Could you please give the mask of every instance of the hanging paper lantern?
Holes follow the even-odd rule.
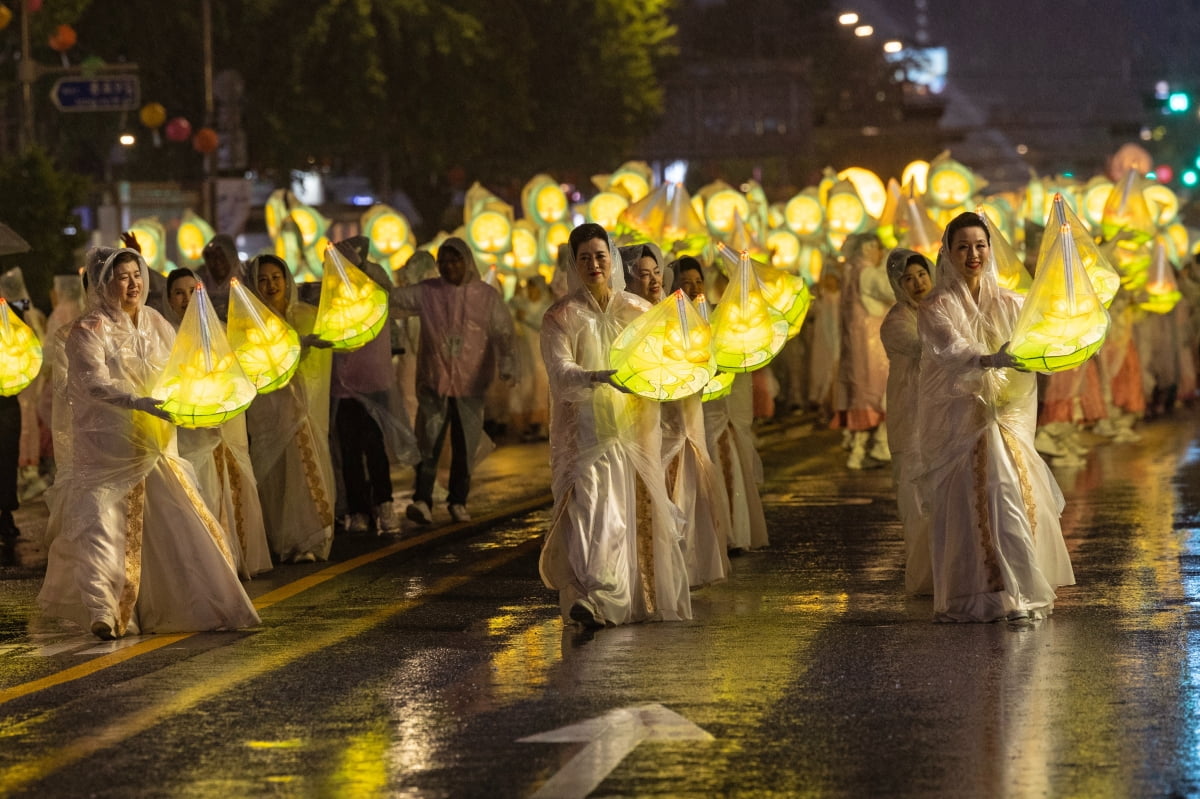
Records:
[[[990,248],[996,264],[998,284],[1003,288],[1023,294],[1027,293],[1032,283],[1032,277],[1015,249],[989,215],[979,209],[978,212],[990,232]]]
[[[789,324],[782,314],[768,303],[748,256],[742,255],[737,271],[712,314],[713,344],[717,367],[723,371],[736,372],[750,372],[767,365],[783,347],[788,338]]]
[[[1106,308],[1111,303],[1121,285],[1121,277],[1100,251],[1091,236],[1076,215],[1068,207],[1060,194],[1056,194],[1053,199],[1051,210],[1051,223],[1042,240],[1037,263],[1041,263],[1060,236],[1062,230],[1067,230],[1074,242],[1074,251],[1077,252],[1082,261],[1096,295]]]
[[[286,201],[286,189],[277,189],[270,194],[264,207],[264,219],[268,234],[272,239],[276,239],[280,234],[283,221],[288,217],[288,213]]]
[[[203,262],[203,248],[215,235],[215,231],[205,220],[189,209],[183,214],[176,236],[176,241],[181,257],[182,265],[189,268],[199,267]]]
[[[1144,187],[1143,194],[1148,204],[1154,224],[1160,228],[1164,228],[1172,224],[1178,216],[1180,205],[1177,195],[1167,186],[1160,183],[1150,183]]]
[[[138,219],[130,225],[129,231],[137,241],[140,253],[150,269],[161,274],[167,274],[173,265],[166,259],[166,237],[164,228],[156,217]]]
[[[1153,236],[1155,227],[1154,218],[1144,195],[1145,179],[1137,172],[1130,170],[1120,182],[1113,187],[1105,204],[1101,228],[1104,238],[1110,240],[1124,232],[1131,240],[1138,243],[1149,241]]]
[[[558,252],[560,245],[568,244],[571,227],[561,222],[539,230],[539,250],[540,258],[543,264],[553,267],[557,265]]]
[[[155,130],[163,125],[166,120],[166,108],[157,102],[151,102],[142,106],[139,113],[139,118],[142,124],[146,127]]]
[[[1108,330],[1109,316],[1093,288],[1069,225],[1063,223],[1049,250],[1039,257],[1034,279],[1014,327],[1009,352],[1017,362],[1027,369],[1048,373],[1072,369],[1082,364],[1100,348]]]
[[[716,372],[711,343],[711,330],[682,290],[677,290],[627,326],[616,339],[610,351],[609,364],[616,371],[611,380],[636,394],[655,400],[680,399],[703,390]]]
[[[206,127],[198,130],[192,139],[193,149],[202,154],[209,154],[216,151],[219,146],[219,137],[214,129]]]
[[[506,252],[511,248],[513,225],[511,218],[498,211],[488,210],[471,216],[466,225],[466,239],[471,248],[480,252],[496,254]]]
[[[370,241],[369,254],[372,259],[383,262],[386,270],[391,271],[402,268],[415,251],[416,243],[410,223],[402,213],[384,204],[376,204],[363,214],[361,221],[362,232]]]
[[[65,24],[59,24],[49,38],[48,41],[50,47],[57,52],[64,53],[74,47],[77,42],[77,35],[72,26]]]
[[[231,278],[227,330],[228,342],[242,370],[260,395],[269,393],[287,385],[298,367],[301,351],[298,333],[281,318],[270,310],[239,282],[237,278]]]
[[[17,394],[29,385],[38,376],[43,360],[43,352],[41,344],[33,330],[20,319],[10,308],[6,299],[0,296],[0,396],[12,396]]]
[[[191,137],[192,129],[190,122],[185,117],[175,117],[166,122],[165,132],[168,139],[173,142],[182,142],[186,141]]]
[[[791,198],[784,207],[784,216],[787,226],[802,238],[814,237],[819,234],[824,223],[825,212],[815,188],[809,188]]]
[[[1144,286],[1145,298],[1139,302],[1139,307],[1152,313],[1165,314],[1172,311],[1182,296],[1179,290],[1174,268],[1168,259],[1165,243],[1160,236],[1155,245],[1147,281]]]
[[[513,228],[511,251],[506,256],[511,256],[513,269],[520,271],[523,276],[528,276],[537,266],[539,254],[538,228],[531,220],[523,219],[517,221]]]
[[[358,349],[376,337],[387,323],[388,295],[386,291],[346,259],[336,248],[331,246],[326,249],[325,267],[317,316],[313,332],[324,340],[332,343],[335,350],[348,351]]]
[[[602,190],[619,192],[628,198],[630,203],[637,203],[650,193],[652,182],[653,172],[645,162],[637,161],[630,161],[623,164],[607,178],[604,184],[597,187]]]
[[[200,428],[217,426],[241,413],[250,405],[257,393],[254,384],[247,378],[235,357],[202,283],[198,284],[186,311],[166,366],[151,394],[162,402],[161,409],[169,414],[175,423],[185,428]]]
[[[869,215],[876,218],[880,218],[887,203],[888,194],[884,183],[873,171],[860,167],[850,167],[837,173],[837,179],[846,180],[853,184]]]

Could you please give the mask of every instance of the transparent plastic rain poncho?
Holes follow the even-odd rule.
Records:
[[[172,416],[177,425],[190,428],[215,427],[243,412],[257,395],[256,387],[244,374],[225,335],[225,329],[216,316],[202,283],[197,285],[180,326],[169,358],[152,392],[152,396],[163,401],[161,408]]]
[[[596,380],[595,373],[609,370],[609,351],[623,329],[649,308],[645,301],[622,290],[624,283],[617,249],[608,239],[611,296],[603,309],[581,281],[572,256],[564,268],[572,289],[544,314],[540,343],[550,383],[550,454],[553,477],[554,515],[540,558],[540,572],[547,587],[558,589],[564,618],[575,601],[586,602],[598,620],[616,624],[651,618],[678,619],[691,617],[687,574],[680,543],[679,511],[666,495],[658,404]]]
[[[835,425],[854,431],[866,431],[878,427],[885,419],[888,360],[880,339],[880,325],[895,300],[885,266],[881,263],[870,263],[862,251],[867,243],[876,240],[872,233],[864,233],[848,236],[842,248],[845,256],[840,295],[840,355],[835,396]]]
[[[95,619],[107,620],[116,632],[169,632],[242,627],[259,620],[236,575],[233,558],[219,525],[199,496],[192,468],[177,455],[174,426],[140,410],[166,364],[176,333],[158,312],[144,306],[149,277],[147,265],[134,250],[101,248],[89,254],[89,311],[68,329],[66,345],[66,393],[69,404],[70,469],[62,491],[59,533],[51,545],[45,582],[38,600],[44,610],[87,626]],[[139,308],[134,319],[109,292],[116,260],[127,255],[136,259],[142,282]]]
[[[33,330],[21,320],[9,306],[7,301],[0,296],[0,396],[13,396],[29,386],[38,375],[43,362],[43,348]]]
[[[955,621],[990,621],[1012,610],[1044,608],[1054,602],[1053,586],[1069,584],[1074,580],[1058,521],[1063,504],[1061,491],[1033,446],[1037,403],[1035,375],[1008,369],[982,368],[980,357],[997,352],[1010,338],[1020,310],[1021,297],[998,288],[994,257],[984,263],[977,298],[949,256],[950,241],[944,236],[935,276],[935,288],[918,309],[918,328],[922,342],[918,428],[923,471],[919,485],[926,512],[930,514],[934,609],[940,619]]]
[[[987,226],[990,233],[991,248],[996,262],[998,283],[1000,287],[1025,295],[1032,284],[1032,276],[1017,252],[1001,231],[980,208],[977,213]]]
[[[258,483],[269,542],[274,552],[285,560],[310,551],[322,559],[327,557],[332,538],[335,486],[329,447],[331,350],[304,346],[296,373],[284,388],[256,397],[246,414],[251,456]],[[280,268],[285,278],[287,303],[283,319],[303,337],[313,332],[317,309],[299,300],[293,274],[286,264],[275,256],[265,255],[251,260],[246,280],[258,298],[270,309],[271,305],[257,290],[259,272],[268,261]]]
[[[888,441],[892,457],[893,476],[896,484],[899,516],[904,527],[906,555],[906,591],[914,595],[931,591],[928,521],[922,511],[917,479],[922,470],[917,431],[921,345],[918,329],[918,302],[905,289],[901,280],[913,258],[920,258],[933,280],[933,266],[922,254],[908,248],[897,248],[888,255],[885,267],[897,301],[882,320],[880,338],[889,361],[886,395]]]

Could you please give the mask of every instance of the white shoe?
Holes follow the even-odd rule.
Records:
[[[349,516],[347,528],[348,532],[353,533],[366,533],[370,528],[370,520],[366,513],[354,513]]]
[[[451,517],[456,522],[469,522],[472,518],[463,504],[451,504],[448,509]]]
[[[418,501],[409,504],[406,509],[406,514],[407,518],[419,524],[426,525],[432,523],[432,516],[430,507],[425,501]]]
[[[313,552],[309,551],[300,554],[295,557],[293,561],[295,563],[313,563],[317,560],[316,556]]]
[[[1037,452],[1046,456],[1057,457],[1065,456],[1067,452],[1061,445],[1058,439],[1046,431],[1046,428],[1043,427],[1038,429],[1035,435],[1034,445]]]
[[[394,507],[394,503],[389,500],[378,505],[375,512],[376,518],[376,530],[377,534],[394,534],[400,532],[401,526]]]

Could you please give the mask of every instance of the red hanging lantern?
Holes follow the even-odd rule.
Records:
[[[71,49],[77,43],[77,35],[74,29],[69,25],[65,24],[61,24],[56,27],[54,33],[48,38],[49,46],[57,52],[63,53]]]
[[[171,119],[166,123],[165,132],[168,139],[174,142],[182,142],[188,140],[191,136],[192,129],[190,123],[186,118],[180,117],[176,117]]]
[[[206,127],[198,130],[192,139],[193,148],[198,152],[204,154],[209,154],[215,151],[219,145],[219,137],[214,129]]]

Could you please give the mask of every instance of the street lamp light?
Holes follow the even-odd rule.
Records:
[[[883,46],[884,52],[892,54],[901,52],[903,49],[903,45],[901,41],[897,40],[888,40]]]
[[[860,25],[854,29],[855,36],[862,38],[871,36],[874,32],[873,26],[869,25]]]
[[[858,24],[860,18],[858,14],[854,12],[846,12],[839,15],[838,20],[839,23],[846,26]]]
[[[136,142],[136,138],[133,134],[125,133],[120,135],[118,140],[121,145],[125,147],[132,147]]]

